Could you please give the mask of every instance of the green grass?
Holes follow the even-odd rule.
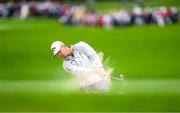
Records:
[[[74,44],[82,40],[88,43],[95,48],[98,52],[102,51],[105,55],[105,59],[110,58],[110,62],[115,68],[115,75],[120,73],[125,75],[129,78],[179,78],[178,64],[179,54],[179,36],[178,32],[180,28],[179,24],[167,26],[163,28],[155,26],[146,26],[136,27],[120,28],[109,30],[98,28],[71,27],[59,25],[55,20],[40,20],[30,19],[26,21],[14,20],[1,20],[0,33],[0,43],[1,65],[0,63],[1,70],[1,74],[0,79],[5,80],[11,80],[38,79],[51,79],[56,78],[61,71],[63,75],[64,74],[63,70],[61,66],[62,60],[57,59],[53,59],[52,54],[50,48],[51,43],[56,40],[61,40],[68,44]],[[14,76],[14,72],[18,74]],[[9,67],[11,69],[9,72]]]
[[[102,12],[106,11],[115,10],[119,10],[121,8],[132,8],[137,5],[138,5],[138,2],[127,2],[111,1],[96,1],[94,5],[95,8],[99,11],[104,11]],[[169,7],[173,6],[179,8],[180,8],[180,1],[178,0],[144,0],[144,2],[139,5],[142,5],[144,7],[148,6],[149,7],[155,7],[164,6]]]
[[[109,111],[113,112],[118,111],[149,111],[157,111],[155,112],[162,111],[179,111],[178,104],[179,104],[179,100],[177,96],[175,95],[164,95],[166,94],[160,95],[99,95],[95,94],[97,95],[71,94],[47,93],[13,93],[15,94],[7,93],[2,93],[0,98],[7,98],[3,100],[1,99],[1,111],[54,111],[92,111],[90,112],[97,111],[105,112]]]
[[[158,27],[154,25],[147,26],[116,28],[109,30],[92,27],[73,27],[60,25],[56,20],[31,18],[23,21],[14,19],[0,20],[0,111],[180,111],[180,91],[177,86],[180,86],[179,55],[180,57],[179,34],[180,24],[169,25],[164,27]],[[105,59],[109,59],[108,64],[116,68],[113,75],[123,74],[126,78],[124,82],[112,81],[112,88],[109,94],[84,94],[79,91],[77,80],[62,69],[62,59],[53,59],[53,58],[50,48],[51,43],[56,40],[60,40],[67,44],[74,44],[80,41],[84,41],[88,43],[99,52],[103,51]]]

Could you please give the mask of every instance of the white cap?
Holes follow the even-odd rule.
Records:
[[[56,41],[51,44],[51,49],[54,55],[54,56],[59,52],[61,48],[64,44],[64,43],[60,41]]]

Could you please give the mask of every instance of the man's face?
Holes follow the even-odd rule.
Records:
[[[70,54],[71,54],[71,49],[70,48],[66,46],[62,46],[60,50],[57,55],[64,58],[65,57]]]

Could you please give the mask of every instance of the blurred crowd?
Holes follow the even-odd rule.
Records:
[[[99,26],[107,28],[113,27],[134,25],[151,24],[156,24],[160,26],[165,26],[163,25],[175,23],[180,21],[180,14],[179,10],[175,7],[162,7],[164,6],[152,8],[148,7],[143,8],[139,6],[135,6],[134,8],[130,9],[121,9],[118,11],[111,11],[107,13],[99,12],[95,10],[90,9],[92,10],[87,9],[84,5],[79,5],[61,4],[60,2],[56,1],[41,2],[37,1],[32,1],[34,2],[14,2],[0,3],[0,18],[5,18],[16,17],[21,19],[25,19],[30,16],[41,16],[45,17],[58,18],[60,23],[69,25],[90,26]]]

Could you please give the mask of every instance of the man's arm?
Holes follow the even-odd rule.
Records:
[[[90,69],[92,68],[88,69],[90,68],[86,68],[78,67],[78,66],[67,63],[63,63],[65,64],[63,66],[66,71],[76,76],[77,75],[82,75],[86,76],[86,74],[92,74],[96,73],[97,74],[101,77],[107,76],[106,75],[106,73],[104,69],[102,68]]]
[[[86,43],[81,41],[80,44],[80,45],[83,49],[83,50],[87,56],[91,59],[92,63],[92,67],[96,73],[97,73],[102,77],[104,77],[106,74],[105,70],[104,70],[102,62],[99,56],[96,52],[91,46]]]
[[[91,46],[86,43],[82,41],[78,44],[82,47],[82,48],[85,53],[89,58],[90,60],[91,58],[92,63],[96,63],[93,65],[99,66],[97,67],[103,68],[102,62],[99,56],[96,52]]]
[[[94,73],[94,70],[80,67],[77,66],[69,63],[64,63],[63,65],[64,69],[72,74],[77,74],[90,73]]]

